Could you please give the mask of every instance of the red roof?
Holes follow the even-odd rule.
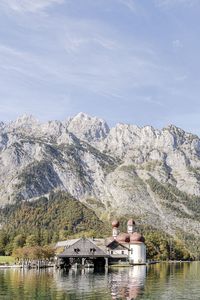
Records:
[[[134,233],[130,235],[130,242],[140,242],[144,243],[145,241],[144,237],[139,233],[135,232]]]
[[[129,243],[130,241],[130,235],[127,233],[120,233],[116,238],[116,240],[120,243]]]
[[[119,221],[118,220],[114,220],[113,219],[112,224],[113,229],[114,227],[118,228],[119,226]]]
[[[128,226],[131,226],[135,225],[135,221],[132,219],[130,219],[127,223]]]

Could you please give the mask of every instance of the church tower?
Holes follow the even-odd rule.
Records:
[[[112,229],[113,227],[112,232],[113,238],[116,239],[116,238],[119,233],[118,226],[119,228],[119,221],[115,220],[112,222]]]
[[[135,223],[133,219],[130,219],[127,223],[127,232],[128,234],[132,234],[134,231],[134,229]]]

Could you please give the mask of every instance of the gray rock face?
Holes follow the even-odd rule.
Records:
[[[96,117],[91,117],[83,113],[80,113],[70,120],[68,126],[68,130],[74,133],[80,139],[85,141],[94,143],[104,139],[107,135],[109,132],[109,128],[106,122],[102,119],[100,119]]]
[[[88,200],[93,199],[105,207],[105,212],[118,215],[125,214],[134,215],[143,222],[162,229],[174,235],[178,230],[198,236],[200,231],[200,187],[200,142],[199,138],[174,126],[170,126],[161,130],[156,130],[149,126],[141,128],[134,125],[119,124],[110,129],[104,120],[81,113],[65,122],[53,121],[42,124],[31,116],[23,116],[8,124],[0,123],[0,206],[23,200],[33,200],[56,189],[65,190],[81,201],[89,203]]]

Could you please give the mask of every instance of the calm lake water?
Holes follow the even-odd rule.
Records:
[[[94,273],[91,271],[75,271],[71,270],[67,273],[62,271],[58,271],[53,269],[49,270],[36,271],[32,270],[0,270],[0,299],[21,299],[65,299],[69,300],[76,299],[81,299],[85,300],[90,299],[106,300],[115,299],[158,299],[156,300],[184,299],[191,300],[200,299],[200,262],[194,262],[192,263],[183,263],[169,264],[165,263],[154,265],[148,267],[144,266],[136,266],[129,268],[116,268],[107,272],[99,273]]]

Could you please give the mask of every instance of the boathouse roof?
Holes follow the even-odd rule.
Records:
[[[81,238],[77,240],[77,241],[65,248],[64,252],[59,255],[58,257],[62,258],[65,257],[109,257],[109,254],[104,251],[99,247],[92,241],[89,239],[85,238]]]
[[[80,239],[69,239],[71,240],[60,241],[56,243],[55,248],[63,247],[67,247],[70,246],[79,240]]]

